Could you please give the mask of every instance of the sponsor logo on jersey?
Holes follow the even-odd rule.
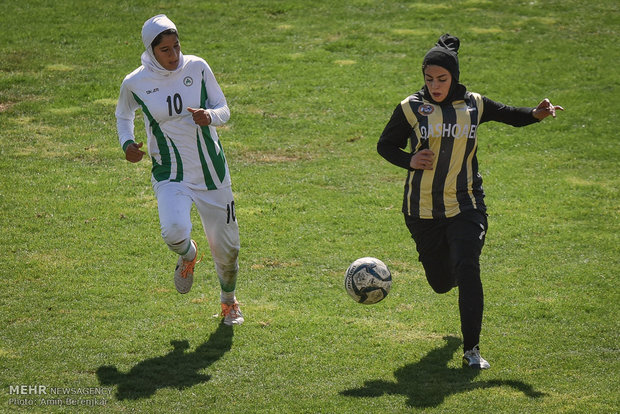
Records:
[[[429,124],[428,127],[424,126],[420,127],[421,139],[436,138],[453,138],[458,139],[462,138],[475,139],[477,135],[476,133],[477,125],[471,125],[467,124],[463,125],[459,124],[445,124],[440,123],[436,124]]]
[[[146,93],[147,95],[153,93],[158,92],[159,90],[159,88],[155,88],[152,90],[147,90]]]
[[[421,105],[418,109],[419,114],[423,116],[427,116],[431,115],[434,111],[434,107],[432,105],[428,104],[423,104],[425,105]]]
[[[193,83],[193,79],[189,76],[188,76],[183,79],[183,81],[184,85],[188,87],[192,85]]]

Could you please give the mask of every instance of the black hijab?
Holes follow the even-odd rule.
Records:
[[[449,34],[444,34],[439,39],[433,48],[428,51],[423,59],[422,70],[423,74],[426,67],[430,65],[435,65],[443,67],[450,72],[452,79],[450,89],[446,98],[441,102],[435,102],[425,85],[422,90],[424,98],[435,104],[443,105],[452,103],[453,101],[463,99],[466,91],[466,87],[459,83],[460,71],[458,57],[458,50],[460,46],[460,42],[458,38]]]

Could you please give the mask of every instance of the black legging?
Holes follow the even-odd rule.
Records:
[[[484,242],[487,229],[487,223],[486,214],[478,210],[469,210],[451,218],[433,219],[420,219],[405,215],[405,220],[416,246],[419,255],[419,259],[425,270],[427,281],[436,293],[446,293],[456,286],[459,286],[459,305],[461,324],[461,331],[463,336],[464,350],[469,350],[479,343],[483,311],[483,291],[480,275],[479,259]]]

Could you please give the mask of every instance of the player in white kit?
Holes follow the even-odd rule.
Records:
[[[116,113],[119,140],[128,161],[139,162],[145,154],[142,142],[136,143],[134,135],[135,110],[142,109],[147,137],[147,149],[152,161],[152,182],[157,200],[162,237],[170,249],[179,255],[174,275],[174,283],[179,293],[188,293],[192,286],[194,269],[198,257],[196,243],[191,238],[190,210],[194,204],[199,213],[212,255],[221,288],[220,302],[225,325],[241,324],[244,320],[235,293],[238,269],[239,233],[228,165],[215,127],[225,124],[231,116],[226,100],[208,64],[198,56],[182,55],[176,25],[164,15],[157,15],[145,22],[142,31],[142,39],[146,49],[141,58],[142,65],[125,77],[122,83]]]

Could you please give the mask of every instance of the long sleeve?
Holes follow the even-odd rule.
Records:
[[[216,126],[220,126],[226,123],[230,117],[230,111],[225,97],[211,69],[207,63],[207,69],[204,74],[204,80],[206,85],[207,95],[207,109],[211,117],[212,121],[211,125]]]
[[[124,152],[128,145],[135,142],[134,133],[134,127],[133,120],[125,119],[121,118],[117,118],[117,128],[119,139],[120,144]]]
[[[115,113],[117,122],[117,131],[120,145],[124,151],[127,145],[134,142],[135,138],[134,133],[134,126],[135,112],[139,106],[131,95],[129,90],[126,86],[125,81],[121,86],[119,97]]]
[[[389,162],[395,165],[405,169],[411,170],[410,161],[412,154],[404,150],[407,146],[408,140],[412,133],[412,128],[407,120],[400,104],[395,109],[391,117],[379,139],[377,146],[378,153]]]
[[[483,97],[484,110],[481,118],[480,123],[491,121],[496,121],[517,127],[526,126],[540,121],[532,115],[533,107],[518,107],[508,106]]]

